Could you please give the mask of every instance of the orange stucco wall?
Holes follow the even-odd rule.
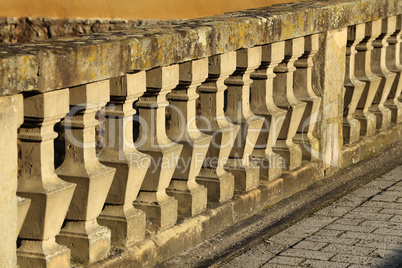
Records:
[[[0,0],[0,17],[48,17],[65,19],[68,18],[112,18],[135,19],[181,19],[194,18],[224,13],[225,12],[264,6],[280,3],[291,2],[295,0]]]

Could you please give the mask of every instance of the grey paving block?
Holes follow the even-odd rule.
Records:
[[[349,245],[353,245],[359,242],[360,240],[361,239],[354,238],[350,238],[332,237],[322,236],[316,235],[311,236],[306,238],[305,237],[306,241],[311,241],[324,242]]]
[[[385,214],[373,213],[355,212],[350,212],[342,217],[347,218],[353,218],[362,219],[375,220],[386,221],[393,217],[393,215],[391,214]]]
[[[379,228],[383,228],[394,229],[399,230],[397,229],[402,229],[402,221],[401,223],[397,222],[393,222],[387,221],[389,222],[377,221],[368,221],[368,220],[361,223],[360,226],[374,227]]]
[[[377,248],[365,246],[355,246],[340,244],[329,244],[329,245],[321,249],[321,251],[326,252],[338,253],[345,254],[363,256],[367,256]]]
[[[384,235],[382,234],[366,233],[358,232],[348,231],[339,236],[342,238],[356,238],[369,241],[387,243],[394,243],[399,244],[397,243],[402,243],[401,237],[397,236]]]
[[[324,216],[318,215],[316,216],[312,216],[301,221],[296,224],[295,226],[308,226],[321,227],[325,226],[338,219],[338,217]]]
[[[349,212],[354,206],[353,207],[347,206],[330,206],[320,210],[315,213],[314,214],[314,215],[329,216],[337,217],[342,216]]]
[[[364,206],[360,206],[355,208],[351,211],[354,212],[371,213],[376,213],[384,209],[385,208],[379,207],[372,207]]]
[[[342,268],[347,267],[351,264],[347,263],[345,263],[329,261],[325,261],[308,259],[299,266],[304,267],[323,268],[323,267],[330,268]]]
[[[333,224],[351,225],[352,225],[356,226],[361,224],[361,223],[365,221],[364,219],[348,218],[339,218],[339,219],[333,222]]]
[[[304,258],[293,257],[287,256],[276,256],[276,257],[272,259],[267,263],[272,264],[276,264],[293,265],[297,265],[301,263],[306,259]]]
[[[293,248],[298,249],[304,249],[315,250],[319,250],[329,244],[325,242],[310,241],[306,240],[304,240],[293,246]],[[332,243],[332,241],[328,240],[329,243]]]
[[[329,236],[330,237],[337,237],[344,233],[344,231],[338,230],[333,230],[323,229],[314,234],[315,235],[327,237]]]
[[[367,265],[374,261],[377,258],[365,256],[361,256],[345,254],[338,254],[331,259],[331,261],[343,262],[350,263]]]
[[[375,227],[368,227],[351,225],[333,224],[331,224],[327,226],[326,225],[325,229],[332,230],[351,231],[366,233],[370,233],[374,231],[377,228]]]
[[[360,206],[365,207],[372,207],[387,208],[396,208],[396,209],[400,207],[401,205],[402,204],[391,202],[375,201],[371,200],[366,202],[365,202]]]
[[[301,249],[287,249],[287,250],[281,253],[280,255],[283,256],[289,256],[305,258],[310,259],[324,260],[328,260],[332,258],[332,257],[337,254],[334,253],[318,251]]]

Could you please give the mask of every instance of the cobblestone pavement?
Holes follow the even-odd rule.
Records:
[[[265,240],[265,243],[256,245],[246,252],[227,263],[223,267],[332,267],[402,267],[402,165],[395,169],[374,180],[362,187],[343,197],[329,206],[318,211],[311,216],[302,220],[281,232]]]

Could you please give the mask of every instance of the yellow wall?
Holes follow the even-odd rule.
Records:
[[[292,2],[292,0],[0,0],[0,17],[48,17],[65,19],[68,18],[112,18],[135,19],[181,19],[202,17],[231,11],[271,5],[277,3]]]

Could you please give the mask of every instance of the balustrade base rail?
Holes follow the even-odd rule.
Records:
[[[260,181],[260,187],[245,193],[238,194],[231,200],[219,205],[210,204],[206,211],[197,216],[184,220],[173,227],[159,233],[148,234],[145,240],[131,247],[123,249],[112,248],[112,252],[117,252],[108,259],[88,267],[151,267],[168,259],[214,235],[237,222],[241,221],[278,202],[308,187],[318,181],[332,174],[327,172],[324,165],[319,162],[303,161],[301,167],[289,172],[284,172],[280,178],[272,181]],[[402,123],[376,134],[372,137],[362,140],[357,144],[345,146],[342,151],[343,159],[342,168],[349,166],[384,149],[402,138]]]

